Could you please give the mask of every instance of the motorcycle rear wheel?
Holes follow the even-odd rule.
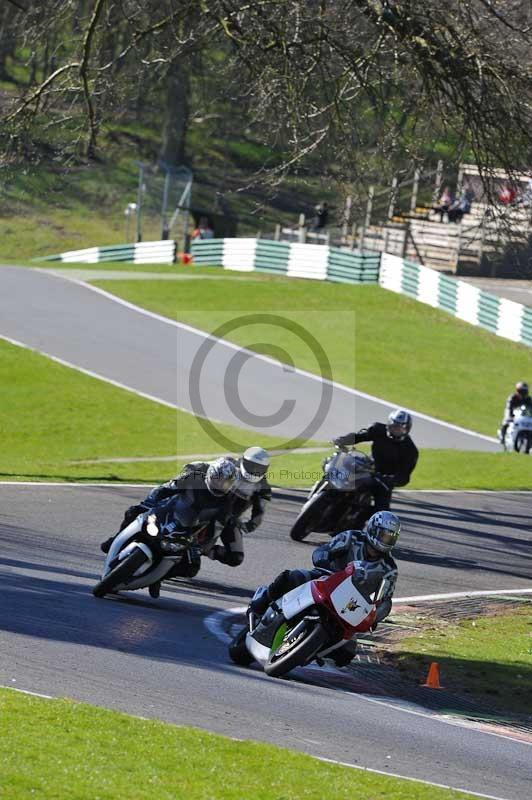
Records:
[[[229,656],[234,663],[240,666],[249,666],[254,660],[247,648],[245,642],[248,631],[248,627],[244,627],[231,642],[229,646]]]
[[[105,595],[114,591],[115,587],[123,583],[134,574],[137,569],[147,560],[146,554],[141,550],[137,548],[128,556],[115,567],[100,581],[93,587],[92,594],[98,598],[103,598]]]
[[[276,658],[277,651],[271,654],[270,658],[264,667],[265,673],[271,677],[281,677],[293,669],[299,666],[303,666],[311,661],[314,656],[320,651],[327,641],[327,634],[321,623],[312,623],[312,627],[308,628],[305,635],[301,638],[297,639],[294,644],[284,651],[280,656]],[[279,649],[284,646],[284,642]]]

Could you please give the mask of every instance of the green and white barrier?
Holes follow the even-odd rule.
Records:
[[[410,297],[424,303],[448,312],[457,318],[474,325],[482,327],[499,336],[527,345],[532,347],[532,309],[510,300],[504,299],[488,293],[464,281],[453,279],[439,272],[405,260],[400,257],[382,253],[379,276],[379,284],[384,288]]]
[[[532,347],[532,309],[515,302],[492,295],[466,282],[449,277],[437,271],[386,253],[358,253],[349,250],[323,245],[281,242],[254,238],[228,238],[193,241],[191,249],[195,265],[211,265],[244,272],[258,271],[298,278],[355,284],[372,283],[447,312],[468,323],[484,328],[497,335]],[[95,263],[105,261],[123,261],[137,263],[174,263],[176,259],[176,245],[173,239],[125,245],[114,245],[67,252],[41,259],[45,261],[58,261],[74,263]]]
[[[44,261],[60,261],[64,263],[93,263],[113,261],[122,262],[130,262],[139,264],[146,263],[161,263],[170,264],[176,261],[176,243],[172,240],[163,240],[161,241],[152,241],[122,245],[114,245],[88,248],[80,250],[70,251],[43,258]]]
[[[193,260],[196,265],[219,265],[226,269],[241,271],[259,271],[299,278],[350,283],[376,283],[378,279],[379,265],[379,254],[358,254],[351,251],[322,245],[280,242],[253,238],[196,240],[191,245]]]

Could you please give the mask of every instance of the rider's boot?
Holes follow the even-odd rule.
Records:
[[[151,584],[148,588],[149,593],[152,598],[155,599],[159,598],[160,594],[161,582],[159,581],[154,582],[156,583]]]
[[[356,640],[351,640],[341,647],[338,648],[331,653],[331,657],[335,663],[336,666],[340,668],[347,666],[351,663],[356,654]]]
[[[251,601],[248,607],[248,614],[251,613],[260,618],[265,612],[270,604],[271,600],[267,587],[262,587],[262,591],[255,597]]]

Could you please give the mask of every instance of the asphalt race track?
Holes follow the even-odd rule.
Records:
[[[269,679],[257,670],[238,668],[229,662],[225,645],[208,630],[204,621],[215,612],[244,605],[255,587],[284,568],[309,564],[315,536],[310,543],[295,544],[288,539],[288,529],[299,504],[286,495],[274,499],[263,526],[247,539],[246,562],[236,570],[206,561],[197,579],[164,588],[159,600],[150,599],[146,590],[98,600],[89,593],[103,561],[97,544],[117,527],[123,508],[145,494],[137,487],[2,484],[0,492],[0,684],[54,696],[66,696],[148,717],[200,727],[232,736],[267,741],[328,758],[512,800],[528,800],[532,783],[532,744],[438,719],[419,707],[404,707],[394,701],[288,680]],[[397,554],[400,571],[397,597],[468,590],[531,588],[532,560],[529,533],[531,495],[514,493],[399,493],[395,506],[402,518],[404,528]]]
[[[209,341],[203,333],[121,302],[98,290],[68,278],[33,269],[0,266],[0,336],[8,338],[138,392],[142,392],[165,404],[179,407],[214,420],[252,428],[265,434],[327,441],[343,432],[362,427],[386,416],[395,405],[360,393],[337,384],[324,384],[315,377],[275,361],[247,353],[224,341],[210,339],[211,347],[202,354]],[[423,447],[442,447],[494,451],[500,448],[496,440],[416,414],[416,443]],[[197,379],[197,393],[193,391],[189,376]]]

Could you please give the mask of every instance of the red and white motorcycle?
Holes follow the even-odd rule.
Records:
[[[229,655],[234,662],[246,667],[254,661],[258,662],[269,676],[280,677],[296,667],[304,666],[314,660],[319,660],[356,638],[356,634],[370,630],[375,622],[376,612],[375,601],[365,594],[362,587],[364,567],[353,561],[344,570],[312,580],[288,592],[280,600],[273,601],[259,620],[248,608],[248,626],[242,629],[229,646]],[[258,587],[255,598],[263,591],[265,587]]]

